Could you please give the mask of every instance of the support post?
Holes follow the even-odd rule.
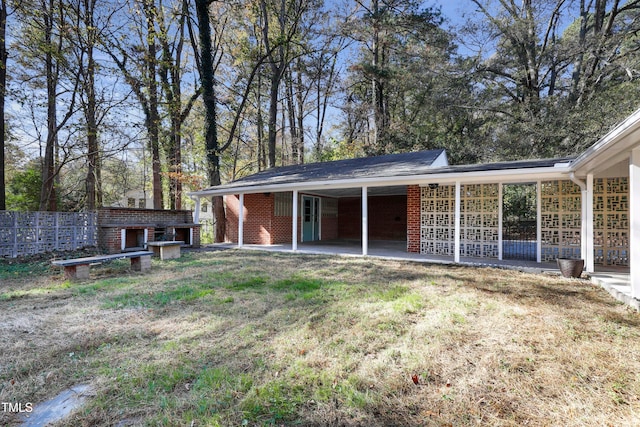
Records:
[[[461,221],[461,184],[458,180],[455,184],[455,201],[454,234],[454,262],[459,263],[460,261],[461,243],[460,239]]]
[[[238,247],[242,247],[243,245],[244,211],[244,194],[242,193],[240,194],[239,195],[239,199],[238,222]]]
[[[368,255],[368,188],[363,186],[362,189],[362,255]]]
[[[542,216],[541,193],[541,181],[537,181],[536,186],[536,262],[541,264],[542,258],[542,246],[541,248],[542,240]]]
[[[195,203],[194,222],[195,224],[199,224],[200,223],[199,218],[200,220],[201,200],[201,198],[198,196],[194,198]]]
[[[586,271],[590,273],[594,273],[595,264],[594,255],[594,229],[593,216],[594,182],[594,178],[593,174],[588,174],[586,181],[587,188],[586,207],[586,251],[583,257],[585,259]]]
[[[498,211],[498,259],[503,261],[503,184],[499,182],[498,187],[498,204],[499,202]]]
[[[292,224],[292,251],[297,251],[298,235],[298,191],[294,189],[293,193],[293,197]]]
[[[629,255],[630,275],[631,295],[633,298],[640,299],[640,264],[640,233],[640,148],[635,148],[632,152],[630,157],[629,178],[629,216],[630,222]]]

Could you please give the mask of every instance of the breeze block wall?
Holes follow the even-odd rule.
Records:
[[[414,253],[420,253],[421,227],[421,191],[419,185],[411,185],[407,187],[407,199],[406,203],[407,221],[406,236],[407,234],[407,252]]]
[[[147,230],[147,241],[154,241],[157,233],[173,234],[176,230],[192,230],[193,237],[191,242],[186,242],[193,247],[200,247],[200,225],[193,223],[191,210],[163,210],[116,207],[105,207],[98,210],[98,246],[103,250],[109,253],[118,253],[122,251],[121,230],[142,233]]]

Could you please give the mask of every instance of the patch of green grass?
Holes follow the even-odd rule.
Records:
[[[225,287],[228,289],[236,291],[247,290],[260,290],[268,283],[268,279],[264,277],[258,276],[257,277],[243,278],[244,279],[234,281]]]
[[[69,289],[73,286],[73,283],[69,281],[65,281],[48,286],[28,289],[15,290],[11,290],[7,292],[0,294],[0,301],[5,301],[20,298],[31,296],[35,296],[49,294],[53,293],[57,291]]]
[[[406,314],[412,314],[417,312],[424,307],[424,303],[423,298],[420,294],[414,293],[409,293],[393,301],[392,306],[394,310],[399,313]]]
[[[50,266],[49,262],[28,262],[6,261],[0,260],[0,280],[4,280],[17,279],[23,277],[41,276],[47,274],[50,270]]]
[[[309,396],[305,390],[301,385],[282,380],[273,380],[263,385],[253,388],[248,396],[242,403],[242,408],[245,419],[255,422],[266,424],[277,424],[289,421],[294,419],[298,407],[307,400]]]
[[[110,297],[103,305],[104,308],[153,307],[162,307],[175,302],[181,301],[188,302],[205,298],[210,295],[214,294],[215,291],[206,284],[198,283],[186,284],[165,291],[151,292],[139,292],[133,291],[127,292]],[[225,298],[224,302],[232,302]]]
[[[376,298],[386,302],[394,301],[397,300],[405,295],[409,292],[409,288],[407,286],[399,285],[393,285],[381,291],[375,293],[374,295]]]

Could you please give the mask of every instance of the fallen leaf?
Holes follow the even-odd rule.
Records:
[[[419,383],[419,378],[417,374],[413,374],[411,378],[414,384],[418,385]]]

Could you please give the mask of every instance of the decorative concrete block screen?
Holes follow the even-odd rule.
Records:
[[[454,252],[455,212],[455,186],[449,185],[439,185],[435,186],[421,187],[421,245],[420,252],[423,254],[452,256]]]
[[[498,184],[469,184],[461,186],[461,257],[498,258],[499,254],[498,246],[499,238],[499,202],[498,198],[499,194]]]
[[[546,181],[541,183],[541,258],[543,262],[553,261],[558,258],[580,258],[581,232],[581,189],[574,183],[567,180],[557,181]]]
[[[599,178],[594,180],[594,239],[595,263],[600,265],[615,266],[629,266],[629,187],[627,177],[620,178]]]
[[[0,211],[0,257],[15,257],[58,250],[73,250],[96,245],[97,227],[96,213],[36,212],[26,212]]]

